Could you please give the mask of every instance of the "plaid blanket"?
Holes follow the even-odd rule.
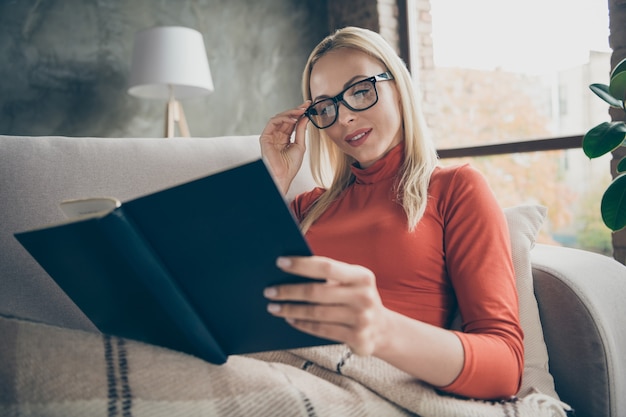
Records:
[[[345,346],[339,345],[231,357],[225,365],[216,366],[185,354],[121,338],[0,317],[0,416],[77,416],[128,417],[151,416],[269,416],[273,417],[372,416],[420,416],[424,417],[519,416],[545,417],[565,416],[566,405],[540,393],[510,402],[490,402],[466,400],[444,395],[380,360],[354,356],[345,361]]]

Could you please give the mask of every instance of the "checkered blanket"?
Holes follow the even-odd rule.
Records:
[[[532,394],[524,398],[507,402],[490,402],[466,400],[444,395],[380,360],[354,356],[343,363],[345,347],[340,345],[231,357],[225,365],[217,366],[181,353],[120,338],[0,317],[0,416],[122,417],[197,416],[313,417],[332,416],[418,416],[426,417],[517,416],[548,417],[565,416],[566,405],[540,394]]]

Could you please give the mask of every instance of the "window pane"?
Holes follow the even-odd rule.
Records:
[[[599,122],[609,119],[607,106],[593,96],[587,85],[593,83],[608,83],[610,67],[610,49],[608,45],[608,5],[606,0],[528,0],[520,3],[507,0],[431,0],[434,73],[429,89],[436,92],[431,104],[437,108],[436,119],[431,119],[431,125],[439,147],[449,147],[578,134],[582,134]]]
[[[451,148],[563,136],[582,135],[593,126],[610,119],[607,105],[590,91],[588,86],[593,83],[608,83],[610,68],[610,49],[608,45],[608,4],[606,0],[529,0],[522,2],[503,0],[430,0],[434,68],[427,76],[415,70],[414,76],[420,77],[425,94],[428,121],[438,148]],[[549,214],[540,241],[582,248],[610,254],[610,231],[601,222],[599,205],[602,193],[610,183],[609,157],[589,161],[580,148],[566,151],[539,152],[475,158],[468,160],[443,160],[444,164],[469,162],[484,173],[503,206],[537,202],[548,207]],[[411,56],[424,56],[418,52],[414,49]]]
[[[585,249],[611,256],[611,232],[602,222],[600,214],[600,203],[603,192],[612,180],[608,169],[610,157],[606,157],[590,160],[578,149],[569,150],[513,154],[483,157],[446,159],[442,162],[446,165],[469,163],[484,174],[502,207],[508,207],[520,204],[539,204],[548,208],[547,218],[538,237],[538,242]]]

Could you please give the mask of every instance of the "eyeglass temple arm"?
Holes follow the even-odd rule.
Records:
[[[376,81],[391,80],[394,78],[390,71],[388,71],[381,74],[374,76],[374,77]]]

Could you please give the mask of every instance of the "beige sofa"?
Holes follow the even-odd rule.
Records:
[[[0,136],[0,294],[0,315],[27,319],[77,329],[95,331],[94,327],[17,242],[13,233],[63,219],[57,204],[62,200],[90,196],[114,196],[123,201],[220,170],[234,164],[258,158],[260,154],[257,136],[246,136],[192,139],[169,139],[153,138],[139,139]],[[537,244],[530,253],[532,273],[530,291],[535,293],[541,322],[536,324],[539,337],[527,343],[546,344],[549,357],[549,370],[560,399],[573,407],[578,417],[626,416],[626,278],[626,267],[607,257],[579,250]],[[20,401],[13,395],[14,373],[0,371],[0,405]],[[288,198],[314,185],[306,166],[294,182]],[[0,334],[0,357],[11,336]],[[533,331],[525,328],[525,332],[533,338]]]

